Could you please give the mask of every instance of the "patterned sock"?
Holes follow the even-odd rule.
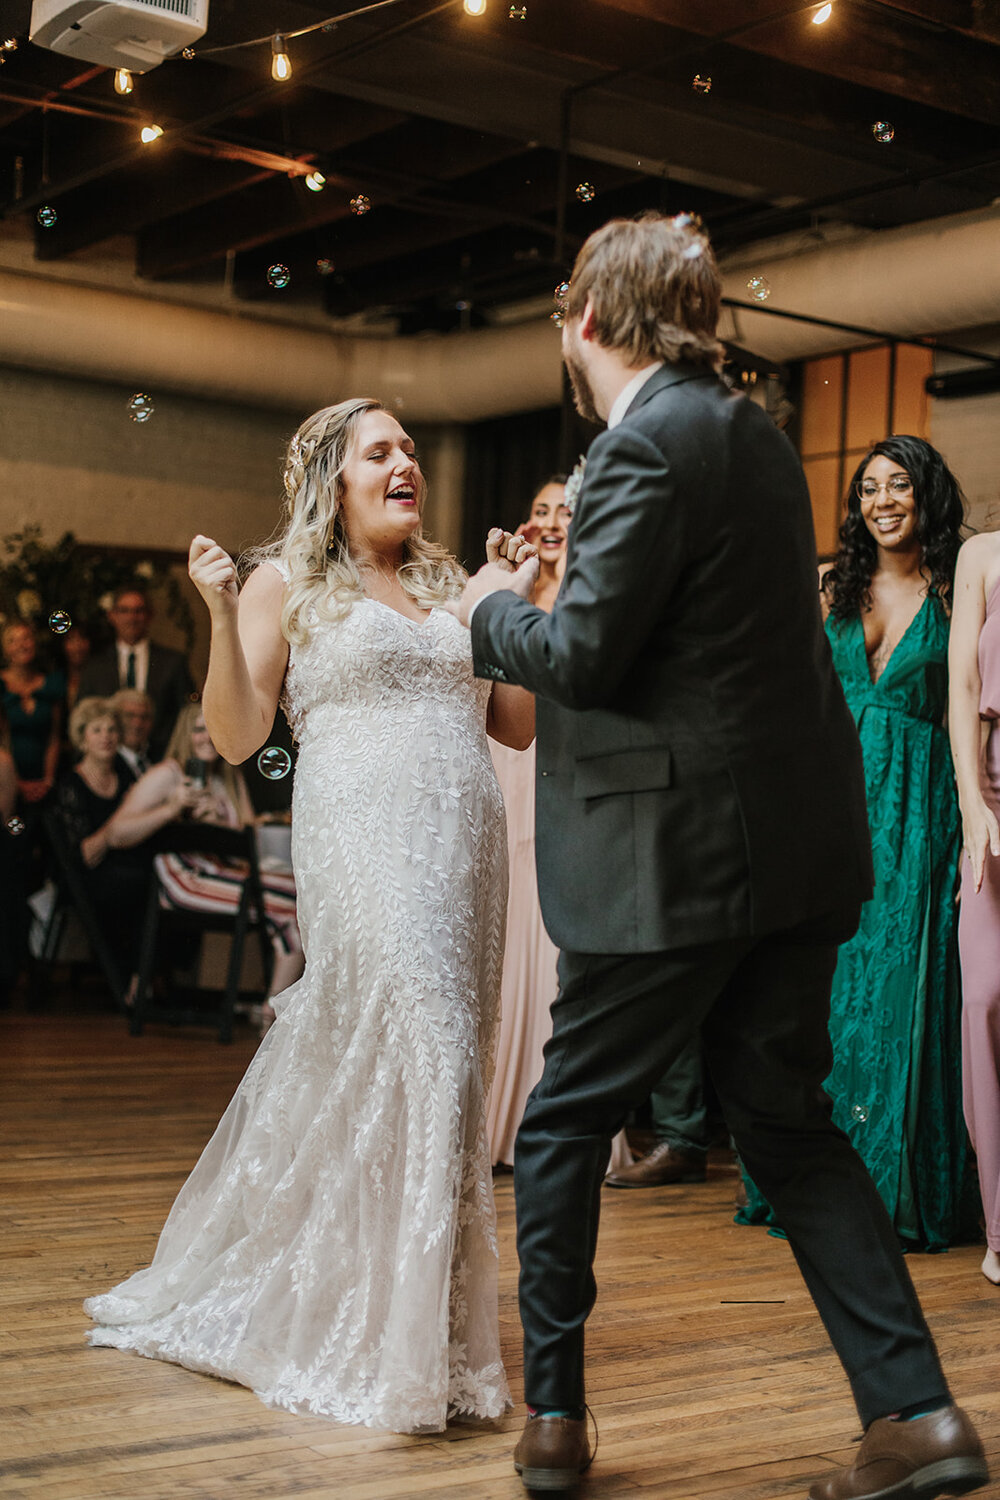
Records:
[[[897,1413],[891,1415],[889,1420],[913,1421],[952,1405],[950,1397],[942,1397],[904,1407]]]

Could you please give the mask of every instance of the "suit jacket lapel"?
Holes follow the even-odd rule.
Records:
[[[639,409],[660,392],[674,385],[697,379],[714,380],[718,378],[713,371],[703,366],[685,362],[681,362],[674,364],[666,364],[645,382],[629,406],[624,419]]]

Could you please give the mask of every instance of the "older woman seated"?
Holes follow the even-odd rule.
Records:
[[[175,819],[184,817],[212,824],[238,828],[254,823],[253,807],[241,772],[221,759],[208,733],[200,705],[194,702],[181,709],[163,761],[147,770],[131,788],[108,828],[108,840],[120,850],[140,843]],[[201,911],[237,910],[241,894],[243,873],[224,861],[204,855],[167,853],[155,856],[163,900],[174,908]],[[278,994],[302,974],[304,960],[295,915],[295,886],[292,874],[268,870],[262,873],[265,914],[274,949],[274,966],[270,994]],[[263,1007],[260,1018],[265,1027],[274,1018],[270,1005]]]
[[[138,850],[122,850],[109,839],[109,827],[132,781],[127,770],[116,757],[121,739],[121,721],[110,699],[91,697],[79,700],[70,717],[68,736],[80,759],[57,783],[54,810],[70,846],[86,869],[86,883],[97,920],[126,978],[136,970],[143,912],[150,869],[149,860]]]

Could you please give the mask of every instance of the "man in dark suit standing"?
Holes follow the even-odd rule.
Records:
[[[570,536],[565,579],[551,615],[532,607],[533,560],[513,572],[491,563],[469,582],[459,610],[471,627],[476,674],[532,689],[537,701],[537,853],[542,914],[560,950],[560,985],[542,1079],[529,1099],[514,1156],[528,1419],[514,1459],[526,1488],[569,1490],[591,1460],[584,1415],[584,1323],[597,1294],[592,1267],[610,1138],[696,1033],[745,1166],[774,1206],[850,1382],[866,1432],[854,1466],[812,1486],[814,1500],[914,1499],[975,1489],[988,1478],[980,1440],[951,1398],[887,1214],[859,1158],[832,1120],[822,1083],[830,1069],[829,992],[838,944],[852,933],[872,880],[860,749],[821,627],[809,496],[796,454],[760,408],[722,384],[715,331],[721,290],[713,255],[698,220],[652,216],[610,223],[587,240],[572,271],[562,346],[580,413],[608,424],[592,445]]]
[[[154,701],[155,718],[148,745],[151,760],[161,759],[181,707],[189,701],[193,686],[186,660],[181,653],[151,641],[148,634],[153,610],[146,595],[137,585],[125,585],[116,592],[108,614],[116,639],[109,647],[93,656],[82,671],[78,696],[111,696],[125,688],[140,689]]]

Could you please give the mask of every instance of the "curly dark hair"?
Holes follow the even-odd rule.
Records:
[[[936,594],[946,605],[949,601],[965,512],[965,499],[956,480],[938,451],[922,439],[911,435],[893,435],[875,444],[859,464],[849,483],[846,499],[846,515],[839,531],[839,548],[833,564],[821,581],[833,618],[843,620],[866,609],[871,604],[871,581],[877,565],[877,543],[865,525],[856,486],[873,457],[884,456],[906,471],[912,481],[916,513],[916,535],[921,547],[921,572],[928,577],[928,592]]]

